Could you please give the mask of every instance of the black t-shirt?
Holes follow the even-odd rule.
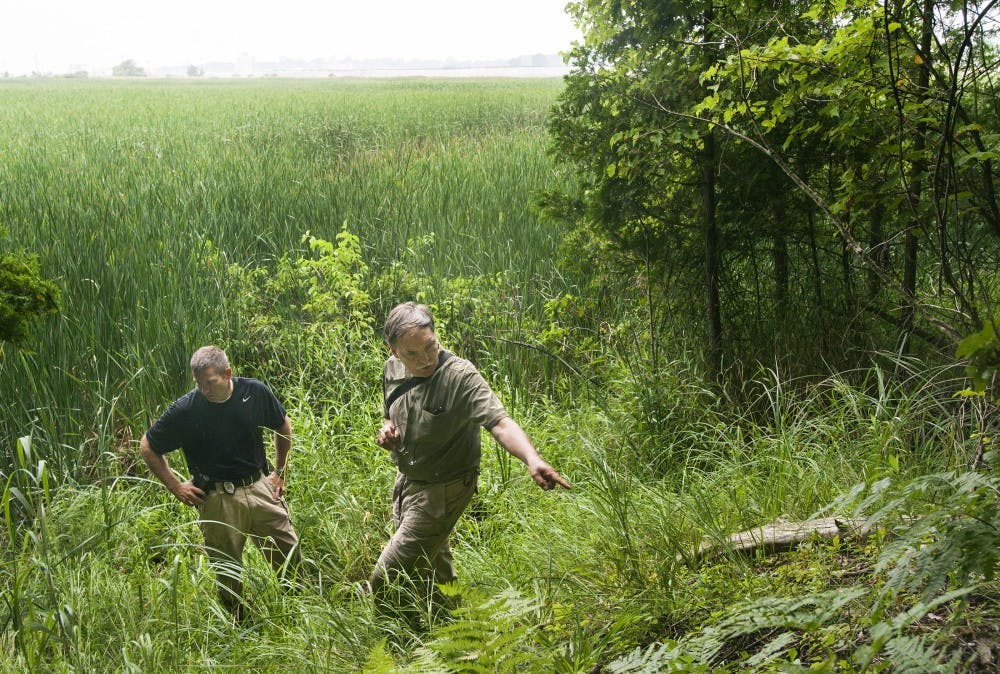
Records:
[[[268,465],[261,428],[279,429],[283,424],[287,412],[268,387],[257,379],[233,377],[233,393],[224,403],[212,403],[196,388],[174,402],[146,433],[150,447],[158,454],[162,455],[179,448],[183,449],[189,468],[216,480],[241,478],[260,470],[266,471]]]

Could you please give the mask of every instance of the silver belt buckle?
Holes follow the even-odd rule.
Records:
[[[223,488],[226,493],[231,495],[235,493],[235,486],[233,482],[227,481],[223,483]]]

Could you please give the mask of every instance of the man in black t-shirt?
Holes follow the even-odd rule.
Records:
[[[197,508],[205,545],[219,582],[220,599],[238,618],[242,616],[242,555],[247,536],[252,538],[276,570],[298,566],[298,542],[283,498],[285,487],[285,471],[291,444],[292,429],[284,408],[268,387],[256,379],[234,377],[225,352],[214,346],[205,346],[195,351],[189,364],[197,387],[174,402],[140,439],[140,455],[160,481],[183,503]],[[181,448],[193,478],[183,482],[170,470],[165,454]],[[275,468],[270,472],[261,429],[274,430]]]

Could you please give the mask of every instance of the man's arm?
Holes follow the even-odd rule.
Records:
[[[525,463],[534,482],[543,489],[553,489],[557,484],[566,489],[570,489],[570,484],[542,459],[525,432],[511,417],[505,417],[490,429],[490,432],[500,445],[509,453]]]
[[[289,417],[285,415],[282,426],[274,430],[275,462],[275,468],[269,477],[274,491],[275,498],[280,498],[284,495],[286,479],[285,472],[287,468],[287,463],[292,443],[292,429]]]
[[[181,482],[170,468],[165,456],[156,453],[151,447],[145,434],[141,437],[139,454],[153,473],[176,498],[186,505],[196,506],[201,504],[205,495],[203,491],[195,486],[189,481]]]

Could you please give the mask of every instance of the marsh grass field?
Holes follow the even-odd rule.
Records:
[[[5,228],[5,248],[23,248],[40,253],[44,268],[59,280],[64,294],[64,312],[43,326],[28,349],[4,353],[3,435],[54,432],[59,444],[85,442],[95,423],[93,396],[135,399],[118,410],[137,411],[168,396],[185,378],[175,367],[190,346],[237,322],[205,261],[212,249],[239,266],[266,266],[282,255],[302,249],[304,233],[332,240],[343,227],[359,236],[367,264],[377,271],[406,258],[407,269],[436,278],[509,273],[527,301],[538,305],[556,273],[552,265],[559,236],[538,226],[529,209],[531,192],[560,180],[544,153],[544,118],[559,81],[447,82],[358,82],[16,82],[3,84],[0,224]],[[55,415],[48,400],[78,401]]]
[[[62,291],[62,310],[39,320],[28,344],[0,346],[0,449],[5,524],[0,582],[0,670],[5,672],[874,671],[907,658],[927,665],[899,671],[958,671],[997,646],[997,591],[989,555],[952,516],[959,510],[988,529],[995,516],[996,477],[967,471],[990,427],[986,400],[953,396],[963,386],[957,373],[898,358],[894,370],[838,375],[801,385],[764,368],[742,393],[743,409],[705,385],[683,346],[654,372],[644,371],[641,338],[612,341],[602,329],[585,327],[563,299],[602,290],[558,262],[568,256],[558,224],[541,221],[533,205],[539,192],[573,183],[547,155],[546,114],[562,86],[561,80],[411,80],[0,81],[0,250],[33,250]],[[444,345],[474,360],[547,459],[574,484],[570,493],[536,490],[522,467],[487,441],[480,491],[452,539],[462,590],[461,608],[446,620],[429,610],[420,626],[376,620],[369,598],[356,593],[388,536],[392,465],[372,441],[380,415],[381,322],[388,307],[412,298],[436,308]],[[256,551],[247,555],[247,593],[255,608],[250,621],[236,626],[216,602],[192,511],[177,503],[137,462],[136,441],[165,405],[191,387],[185,364],[192,349],[210,341],[228,348],[237,373],[264,378],[286,403],[295,431],[288,499],[306,563],[297,590],[285,592]],[[780,518],[803,519],[818,515],[864,517],[871,525],[865,537],[814,541],[781,557],[755,554],[697,561],[691,552],[699,543]],[[623,283],[609,313],[589,325],[628,326],[636,302]],[[542,339],[556,334],[588,347],[556,353]],[[945,543],[967,543],[956,562]],[[932,530],[907,527],[916,512]]]

